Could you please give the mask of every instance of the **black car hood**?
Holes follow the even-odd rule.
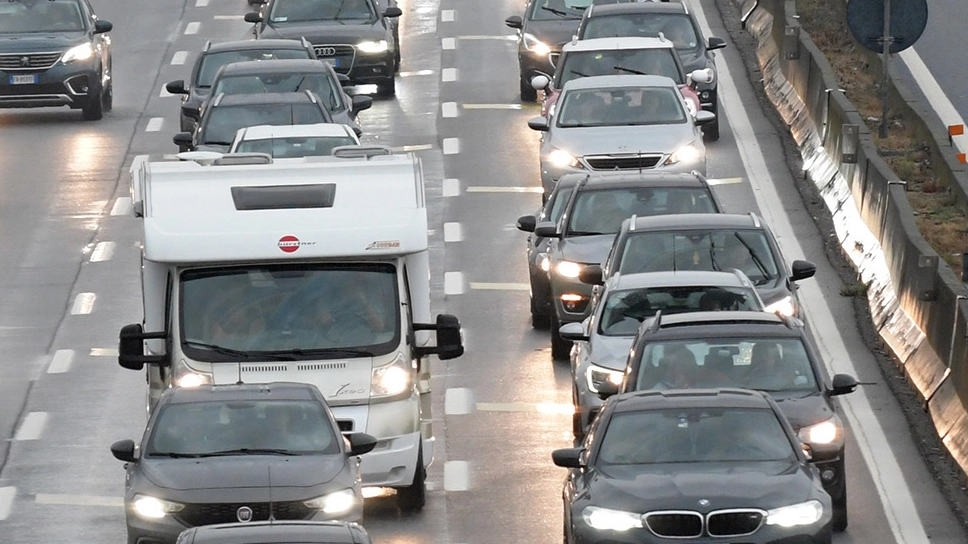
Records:
[[[748,507],[770,508],[809,500],[817,490],[809,468],[789,460],[782,461],[741,463],[712,463],[692,464],[676,463],[649,465],[622,465],[596,468],[586,473],[589,496],[593,503],[604,507],[636,512],[644,512],[657,509],[678,509],[707,511],[725,508]],[[700,507],[699,500],[710,500],[708,506]]]
[[[580,21],[580,13],[576,19],[569,19],[561,18],[557,19],[536,21],[534,20],[528,21],[524,31],[533,35],[548,46],[554,51],[560,51],[563,45],[569,42],[577,32]]]
[[[702,51],[700,50],[685,51],[676,49],[683,67],[683,71],[687,74],[695,70],[705,69],[707,66],[706,58]]]
[[[581,263],[588,263],[599,264],[605,259],[615,237],[614,233],[603,235],[574,236],[561,239],[558,243],[558,251],[561,259]]]
[[[823,395],[817,392],[804,396],[804,392],[791,391],[771,393],[771,397],[775,400],[795,431],[805,427],[819,423],[833,417],[834,413]]]
[[[19,53],[50,52],[70,49],[68,48],[88,42],[89,38],[85,31],[78,32],[58,32],[36,33],[26,33],[0,36],[0,52],[7,53]]]
[[[157,487],[178,491],[223,490],[227,489],[305,487],[316,486],[328,482],[337,476],[346,465],[346,457],[340,454],[326,455],[282,456],[272,455],[245,455],[184,459],[149,459],[140,461],[140,469],[143,476]]]
[[[299,39],[304,37],[313,45],[336,44],[345,44],[354,45],[363,40],[379,40],[388,38],[386,28],[378,21],[374,23],[364,23],[348,21],[344,24],[315,21],[311,23],[286,25],[277,27],[265,27],[262,34],[262,38],[272,38]]]

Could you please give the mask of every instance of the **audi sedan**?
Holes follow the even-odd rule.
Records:
[[[765,544],[770,543],[828,544],[832,541],[830,496],[823,490],[817,470],[808,462],[807,453],[774,401],[762,392],[732,389],[639,392],[610,398],[580,447],[552,451],[554,464],[569,469],[563,489],[565,544],[655,544],[672,542]]]

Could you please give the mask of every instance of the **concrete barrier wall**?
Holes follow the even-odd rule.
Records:
[[[968,474],[968,355],[968,303],[959,299],[967,292],[954,273],[921,236],[905,192],[906,186],[877,153],[874,137],[855,108],[837,87],[836,78],[824,55],[798,25],[792,0],[735,0],[747,17],[746,28],[758,41],[757,54],[766,91],[799,146],[807,175],[813,180],[832,215],[836,234],[846,257],[855,265],[860,281],[867,283],[872,321],[928,407],[940,437],[963,470]],[[947,129],[927,105],[916,100],[909,91],[892,80],[890,110],[912,121],[914,130],[929,148],[938,179],[949,186],[964,207],[968,207],[968,179],[947,137]],[[845,125],[857,126],[856,162],[844,160]],[[877,71],[880,58],[872,54],[867,56]]]

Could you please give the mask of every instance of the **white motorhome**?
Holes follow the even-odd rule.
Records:
[[[400,508],[415,511],[424,505],[426,468],[433,459],[429,354],[448,360],[463,354],[459,322],[455,316],[441,314],[431,323],[427,220],[421,164],[413,154],[392,155],[387,148],[350,146],[336,150],[336,156],[274,161],[266,155],[195,155],[193,160],[151,162],[139,157],[131,167],[133,208],[143,225],[143,322],[121,328],[118,363],[124,368],[147,371],[149,411],[165,388],[212,383],[291,381],[313,383],[323,392],[344,432],[365,432],[378,438],[377,448],[362,457],[363,486],[395,489]]]

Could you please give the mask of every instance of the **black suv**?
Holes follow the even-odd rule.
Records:
[[[647,390],[710,388],[728,387],[759,390],[769,393],[789,420],[802,442],[809,447],[813,462],[818,467],[823,485],[833,500],[833,529],[843,531],[847,525],[847,503],[844,454],[845,430],[832,397],[853,392],[858,384],[855,378],[846,374],[834,375],[829,386],[825,380],[824,365],[812,340],[799,320],[763,312],[718,311],[676,314],[669,316],[658,315],[643,322],[632,344],[622,384],[618,387],[605,385],[598,387],[601,395]]]
[[[395,27],[389,20],[402,16],[402,10],[394,4],[385,7],[373,0],[269,0],[259,13],[252,12],[245,15],[245,22],[254,23],[256,38],[306,38],[313,44],[317,57],[333,66],[337,73],[348,75],[351,84],[377,84],[377,95],[390,96],[395,94],[395,74],[400,65],[399,48]]]
[[[220,68],[233,62],[293,59],[316,59],[315,54],[311,44],[303,38],[302,40],[241,40],[218,43],[214,44],[208,40],[195,61],[190,78],[186,84],[186,80],[175,80],[166,84],[166,89],[170,94],[182,95],[182,102],[180,112],[180,130],[184,132],[192,131],[200,116],[202,105],[209,96],[212,83]]]
[[[585,11],[577,31],[578,39],[587,39],[624,36],[639,37],[656,37],[661,33],[673,42],[686,73],[709,68],[713,75],[711,82],[697,84],[696,88],[702,109],[718,114],[717,76],[713,50],[726,47],[725,40],[715,37],[704,39],[698,21],[685,2],[631,2],[606,5],[592,5]],[[702,128],[706,139],[714,141],[719,139],[719,123],[718,118]]]
[[[505,23],[508,27],[517,30],[520,96],[522,101],[531,102],[537,99],[537,91],[531,86],[531,79],[540,73],[550,74],[554,72],[556,61],[564,44],[571,40],[577,28],[583,12],[587,5],[587,1],[565,0],[528,0],[523,17],[516,15],[506,18]]]
[[[113,29],[112,23],[98,19],[87,0],[8,0],[0,4],[0,108],[20,108],[68,106],[72,109],[82,109],[84,120],[100,120],[105,111],[110,111],[113,103],[111,40],[104,34]]]
[[[173,142],[179,146],[179,151],[213,151],[227,153],[239,129],[259,125],[292,125],[299,124],[332,123],[332,118],[329,111],[320,102],[318,96],[307,90],[302,92],[225,95],[221,94],[207,102],[197,127],[192,133],[184,132],[174,135]]]

